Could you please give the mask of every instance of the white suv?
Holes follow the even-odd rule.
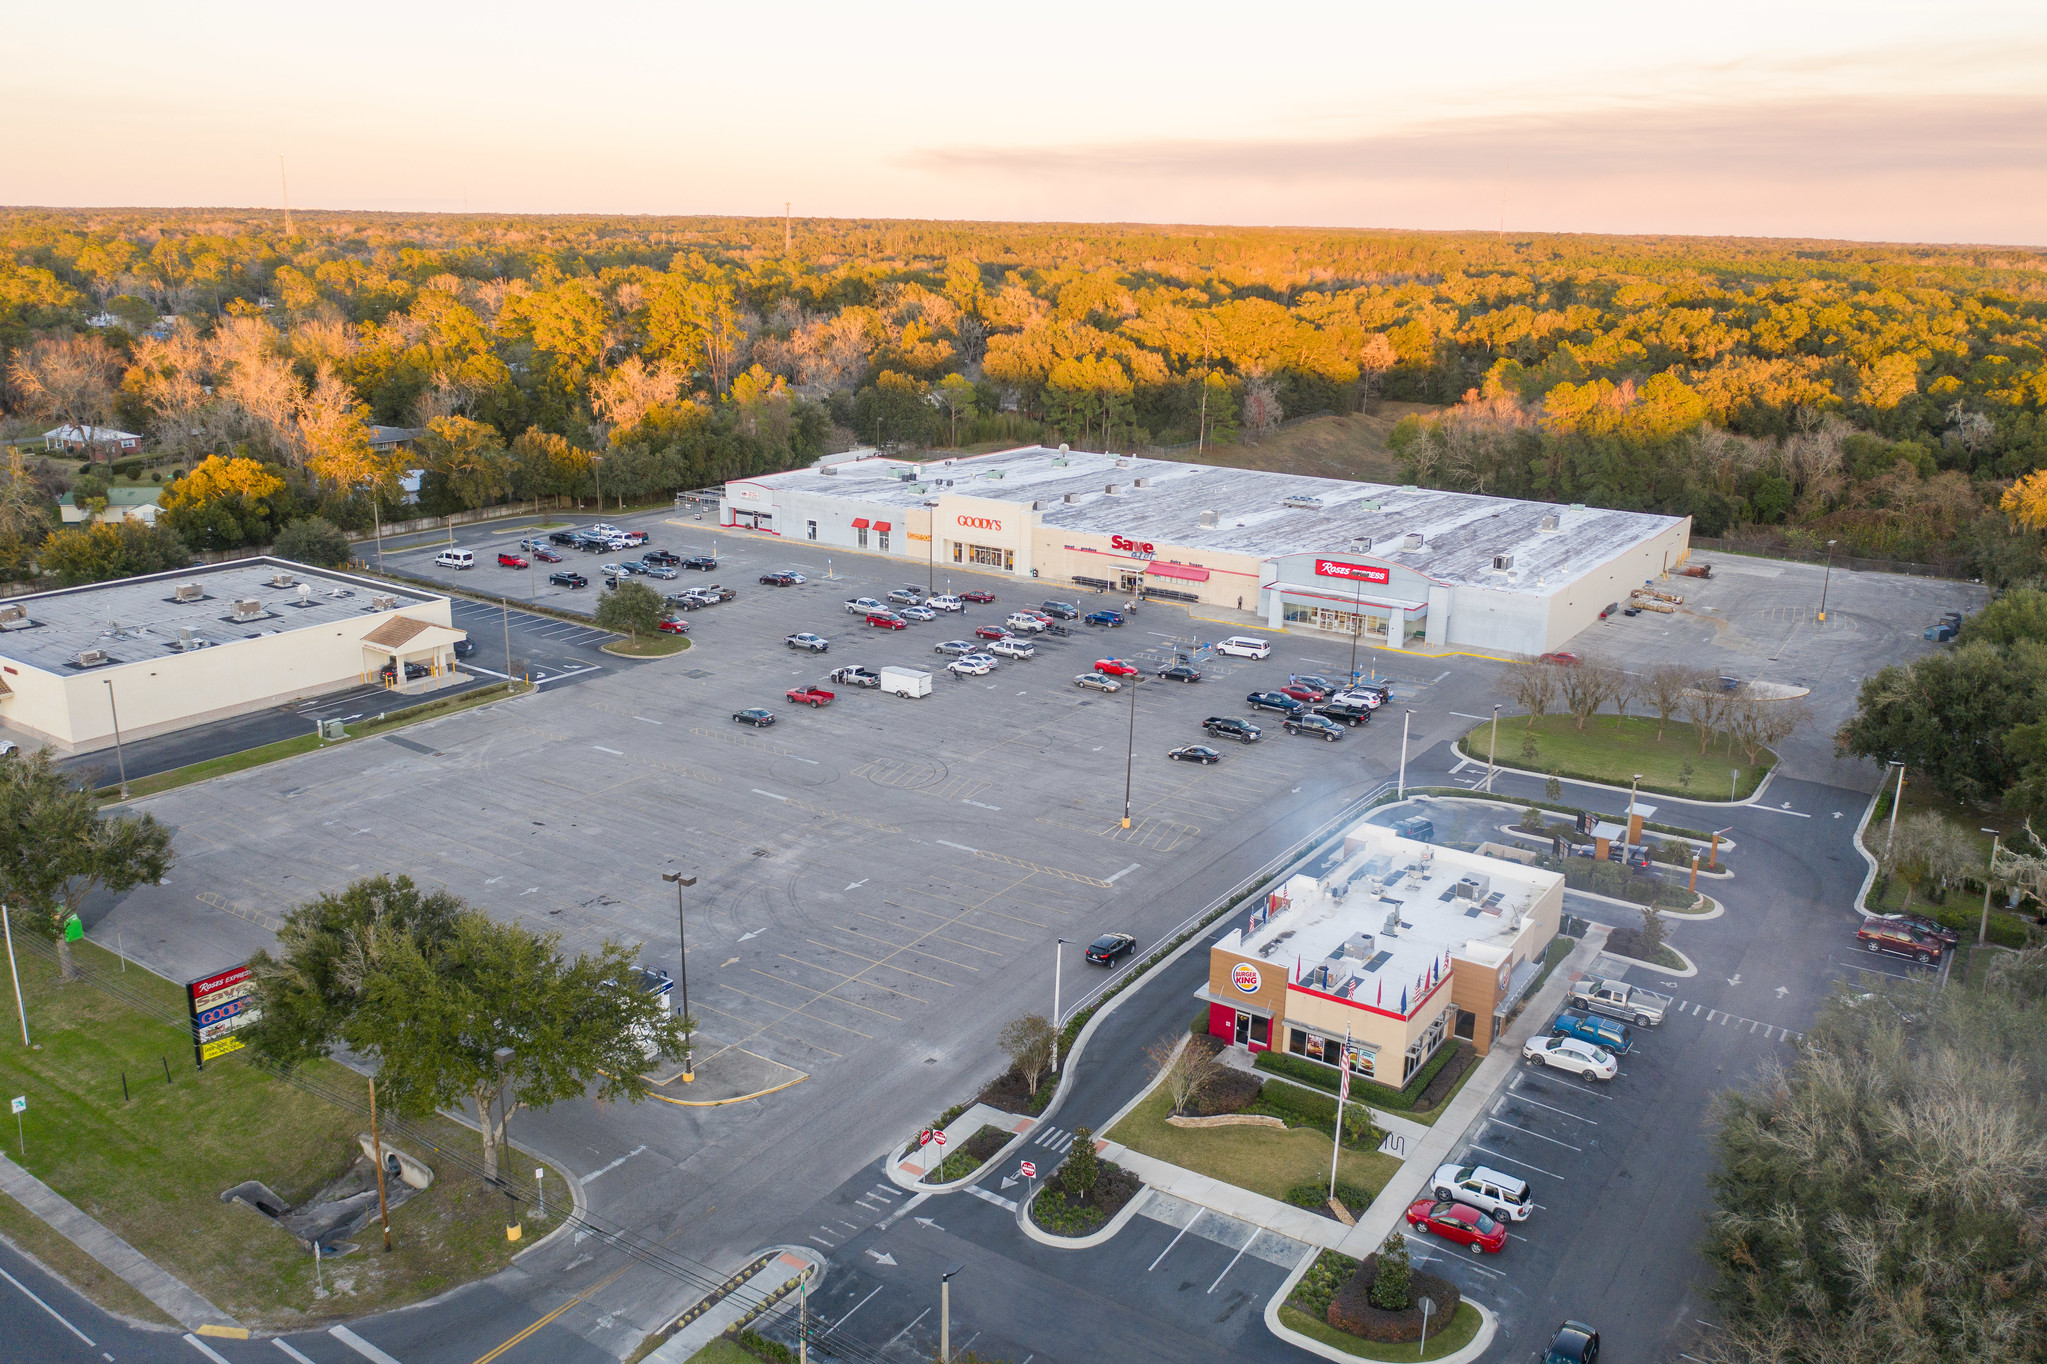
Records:
[[[1025,659],[1034,657],[1036,647],[1027,641],[1010,638],[995,641],[986,647],[989,654],[1016,659]]]
[[[959,612],[964,610],[965,604],[959,597],[949,594],[942,594],[928,599],[923,604],[936,610],[951,612]]]
[[[1215,652],[1219,654],[1262,660],[1270,655],[1271,647],[1268,641],[1251,637],[1232,637],[1224,640],[1215,645]]]
[[[1375,711],[1385,703],[1382,694],[1376,691],[1354,690],[1345,690],[1338,692],[1330,698],[1331,703],[1338,704],[1362,706]]]
[[[1433,1193],[1440,1200],[1453,1200],[1475,1207],[1496,1217],[1517,1222],[1524,1221],[1531,1215],[1534,1206],[1528,1184],[1524,1180],[1481,1166],[1459,1166],[1453,1163],[1439,1166],[1432,1179]]]
[[[889,609],[881,602],[870,597],[862,597],[848,600],[844,604],[847,611],[852,613],[863,614],[878,612],[885,612]]]

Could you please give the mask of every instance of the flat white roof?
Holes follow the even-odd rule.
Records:
[[[266,556],[16,597],[0,601],[0,615],[18,607],[26,613],[23,622],[0,620],[0,657],[50,673],[82,672],[74,660],[83,651],[104,650],[108,667],[179,654],[182,629],[209,646],[326,624],[371,612],[373,597],[391,597],[399,608],[442,600],[437,595]],[[242,622],[232,617],[239,601],[259,602],[262,613]],[[177,601],[177,588],[190,582],[201,586],[199,599]],[[292,586],[274,585],[278,574],[290,575]]]
[[[1269,961],[1285,969],[1289,979],[1366,1004],[1393,1009],[1433,967],[1447,974],[1446,954],[1493,967],[1504,961],[1523,928],[1522,916],[1562,878],[1558,873],[1402,838],[1379,825],[1361,825],[1348,835],[1349,855],[1323,878],[1295,875],[1283,890],[1290,902],[1253,929],[1239,928],[1215,944],[1225,951]],[[1320,985],[1306,979],[1326,964],[1330,969]]]
[[[849,500],[872,506],[910,508],[945,493],[1030,505],[1039,501],[1043,526],[1147,541],[1175,549],[1209,550],[1264,559],[1304,552],[1350,554],[1407,567],[1441,582],[1545,596],[1641,542],[1681,524],[1681,517],[1534,502],[1490,496],[1032,446],[976,457],[919,462],[877,457],[747,479],[734,483]],[[1492,570],[1496,554],[1513,555],[1512,578]],[[1421,548],[1404,548],[1409,534],[1422,535]],[[1215,526],[1202,525],[1203,512],[1215,512]],[[1542,530],[1544,518],[1556,518],[1556,530]]]

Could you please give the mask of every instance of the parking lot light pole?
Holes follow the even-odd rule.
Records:
[[[495,1049],[493,1055],[500,1077],[498,1089],[498,1104],[500,1111],[498,1164],[499,1170],[498,1181],[508,1200],[506,1239],[511,1242],[520,1239],[520,1229],[516,1213],[517,1202],[506,1171],[510,1154],[509,1147],[508,1078],[504,1075],[516,1053],[512,1047],[502,1046]],[[490,1122],[488,1112],[480,1112],[479,1117],[487,1129]],[[381,1163],[382,1155],[380,1150],[377,1157]]]
[[[1132,777],[1134,766],[1134,725],[1139,675],[1133,672],[1127,680],[1131,690],[1131,700],[1128,747],[1126,757],[1126,799],[1122,826],[1126,831],[1131,827]]]
[[[1901,760],[1892,760],[1890,765],[1898,767],[1898,778],[1888,822],[1885,850],[1885,858],[1889,857],[1894,839],[1899,805],[1902,800],[1902,789],[1905,777],[1905,763]]]
[[[1486,781],[1486,789],[1489,794],[1493,791],[1494,774],[1496,770],[1495,759],[1497,739],[1497,728],[1500,706],[1495,703],[1493,710],[1489,743],[1488,766]]]
[[[941,1333],[939,1353],[938,1357],[940,1364],[949,1364],[949,1280],[964,1269],[962,1264],[946,1271],[941,1276]]]
[[[599,467],[603,461],[603,456],[592,455],[588,458],[592,469],[596,494],[597,512],[601,520],[604,513],[601,494],[601,472]]]
[[[1826,619],[1827,592],[1830,585],[1831,559],[1837,541],[1830,539],[1825,543],[1828,553],[1826,569],[1823,579],[1823,594],[1817,618],[1818,623],[1824,623]]]
[[[677,889],[680,977],[682,996],[682,1014],[686,1021],[690,1020],[687,985],[686,952],[686,930],[682,889],[696,885],[697,878],[678,872],[663,872],[662,879],[675,885]],[[686,1083],[693,1082],[693,1034],[686,1032],[683,1079]]]
[[[1412,716],[1412,710],[1404,711],[1403,728],[1397,786],[1397,798],[1404,799],[1404,776],[1409,734],[1409,728]]]
[[[1063,956],[1059,949],[1070,941],[1063,938],[1055,938],[1055,982],[1053,1015],[1052,1017],[1051,1072],[1056,1075],[1059,1067],[1060,991],[1061,968]]]
[[[1987,942],[1987,927],[1992,891],[1992,879],[2001,835],[2000,831],[1985,828],[1981,831],[1993,833],[1993,843],[1985,879],[1985,890],[1983,907],[1979,931],[1978,946]]]

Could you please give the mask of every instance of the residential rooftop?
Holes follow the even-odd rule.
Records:
[[[1209,550],[1266,559],[1300,552],[1355,553],[1407,567],[1438,581],[1544,596],[1682,520],[1676,517],[1256,470],[1030,446],[982,456],[918,462],[876,457],[734,481],[908,509],[944,493],[1033,505],[1046,527],[1149,541],[1176,549]],[[1495,570],[1496,555],[1512,555],[1510,571]]]
[[[1392,1010],[1433,967],[1447,971],[1446,954],[1492,967],[1506,960],[1525,913],[1562,877],[1554,872],[1398,837],[1379,825],[1361,825],[1346,836],[1346,855],[1333,871],[1320,878],[1297,874],[1283,889],[1289,903],[1252,928],[1239,928],[1216,943],[1221,950],[1271,961],[1286,970],[1290,982]]]
[[[441,597],[267,556],[15,597],[0,602],[0,658],[52,673],[80,673],[79,654],[97,649],[108,656],[100,666],[112,666],[255,637],[314,627],[392,607],[375,605],[379,597],[401,607],[439,601]],[[239,605],[251,601],[258,609],[238,612]]]

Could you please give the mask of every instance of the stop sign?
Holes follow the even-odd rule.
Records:
[[[1034,1162],[1026,1160],[1021,1163],[1020,1173],[1023,1178],[1032,1179],[1036,1177],[1036,1168]]]

